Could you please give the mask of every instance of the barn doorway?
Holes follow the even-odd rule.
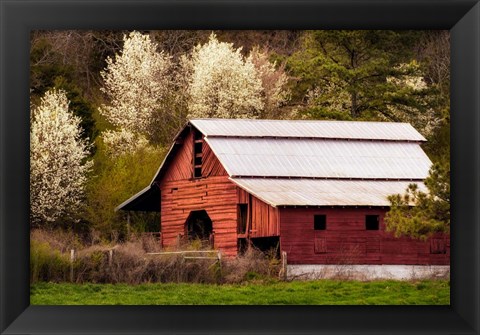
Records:
[[[185,225],[186,235],[188,238],[188,240],[198,240],[202,241],[202,244],[207,244],[213,247],[213,226],[212,222],[210,218],[205,210],[201,210],[197,211],[192,211],[186,221]]]

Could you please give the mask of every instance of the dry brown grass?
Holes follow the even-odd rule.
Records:
[[[274,257],[275,251],[265,254],[251,246],[243,255],[233,259],[187,259],[181,254],[172,254],[152,255],[148,254],[161,251],[160,244],[156,237],[148,234],[133,235],[128,241],[114,244],[98,243],[92,244],[94,237],[88,242],[82,243],[72,235],[61,232],[52,232],[36,230],[31,232],[31,245],[32,255],[54,255],[57,262],[51,256],[45,257],[37,257],[31,256],[31,269],[37,269],[37,275],[31,278],[32,282],[39,281],[52,281],[57,282],[68,281],[70,277],[70,266],[68,266],[70,257],[70,249],[76,249],[75,260],[73,264],[74,272],[73,281],[79,283],[121,283],[136,284],[148,282],[179,282],[202,283],[238,283],[248,280],[258,280],[278,277],[279,261]],[[183,246],[182,250],[193,250],[206,249],[196,241]],[[61,265],[54,271],[47,265],[54,261]],[[36,264],[42,259],[42,264]]]

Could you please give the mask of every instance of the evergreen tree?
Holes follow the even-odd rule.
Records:
[[[305,106],[304,113],[311,118],[358,119],[400,121],[415,121],[430,112],[425,98],[428,92],[426,85],[422,81],[422,70],[412,58],[415,32],[380,31],[357,31],[309,31],[305,33],[303,47],[290,58],[288,64],[293,76],[297,78],[294,99]],[[427,122],[432,122],[431,117],[413,126],[423,129]]]
[[[405,195],[393,195],[389,197],[391,204],[390,210],[385,217],[385,222],[387,231],[393,232],[395,236],[406,236],[416,238],[424,239],[436,232],[450,232],[450,163],[447,161],[434,164],[431,169],[429,176],[425,181],[428,191],[427,193],[419,190],[416,184],[411,184],[407,189]]]

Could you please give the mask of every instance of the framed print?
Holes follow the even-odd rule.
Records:
[[[94,334],[111,333],[220,333],[291,333],[348,334],[352,333],[445,334],[480,334],[480,300],[479,279],[480,248],[479,192],[480,148],[480,4],[476,1],[425,0],[414,2],[397,0],[389,1],[276,1],[140,1],[122,0],[82,2],[76,1],[0,1],[1,9],[0,156],[0,240],[0,333],[5,334],[76,333]],[[451,91],[450,95],[452,188],[451,197],[451,297],[449,306],[133,306],[42,306],[30,304],[29,243],[29,213],[30,209],[29,174],[30,130],[29,97],[29,55],[31,32],[44,30],[168,30],[360,30],[449,30],[451,42]],[[320,237],[312,249],[318,258],[327,251],[328,244]],[[322,231],[328,227],[325,214],[315,216],[315,230]],[[378,213],[371,212],[368,216],[368,230],[378,230]],[[444,248],[441,241],[431,244],[438,254]],[[132,203],[144,195],[143,191],[131,198]],[[247,215],[247,210],[239,205],[239,211]],[[119,206],[131,206],[130,201]]]

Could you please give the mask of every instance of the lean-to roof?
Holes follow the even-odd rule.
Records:
[[[241,178],[230,178],[233,182],[243,189],[252,194],[264,202],[273,206],[390,206],[387,196],[393,194],[403,194],[410,183],[416,183],[420,190],[426,191],[425,185],[421,182],[399,181],[357,180],[330,180],[308,179]]]

